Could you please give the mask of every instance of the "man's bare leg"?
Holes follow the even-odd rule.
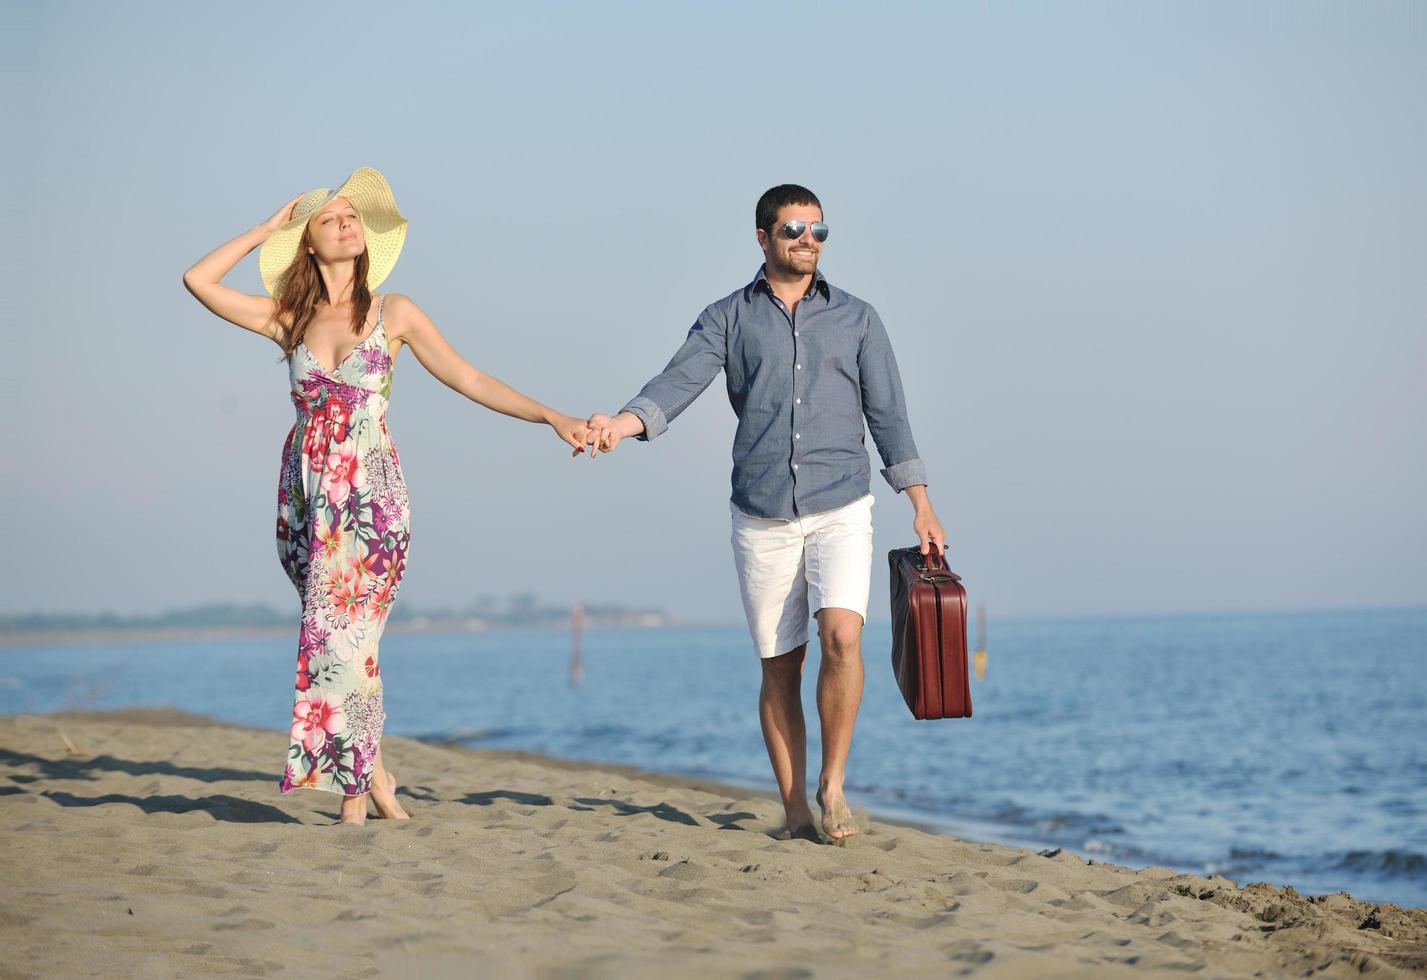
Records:
[[[860,615],[848,609],[830,607],[817,611],[821,656],[817,690],[817,699],[822,735],[822,762],[817,799],[823,813],[822,830],[832,839],[842,839],[858,833],[844,794],[845,769],[863,689],[864,673],[860,649],[863,621]]]
[[[801,677],[807,649],[806,643],[785,654],[762,660],[762,681],[759,703],[760,720],[765,742],[785,810],[788,831],[792,837],[815,835],[813,818],[806,796],[806,734],[801,699]]]

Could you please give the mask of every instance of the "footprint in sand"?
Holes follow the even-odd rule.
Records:
[[[981,947],[975,940],[962,940],[942,947],[942,951],[947,958],[957,962],[980,966],[990,962],[994,959],[994,953]]]
[[[232,931],[236,930],[255,931],[274,928],[276,924],[263,920],[250,918],[230,923],[216,923],[211,927],[216,931]]]
[[[1037,890],[1039,883],[1030,879],[999,879],[988,881],[992,886],[1003,891],[1015,892],[1024,894],[1028,894]]]
[[[660,877],[673,879],[685,882],[692,882],[701,881],[709,877],[709,869],[693,864],[687,860],[683,860],[659,872]]]
[[[375,913],[368,913],[352,909],[348,909],[336,915],[332,921],[344,921],[353,922],[360,921],[377,917]]]

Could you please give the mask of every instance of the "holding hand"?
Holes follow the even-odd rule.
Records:
[[[611,453],[618,444],[621,437],[614,428],[614,420],[602,413],[594,413],[587,421],[587,441],[591,446],[591,454],[592,458],[600,452]]]
[[[637,415],[627,411],[622,411],[612,418],[602,413],[593,414],[587,421],[589,441],[592,447],[592,457],[599,452],[611,453],[623,438],[636,436],[644,431],[644,423]]]
[[[562,440],[573,447],[572,457],[580,455],[589,447],[591,460],[600,454],[612,452],[622,437],[619,421],[597,412],[587,422],[570,416],[554,415],[550,423]]]
[[[584,452],[586,444],[590,441],[588,434],[588,427],[585,422],[575,417],[555,413],[548,421],[560,439],[573,448],[572,457],[577,456]]]

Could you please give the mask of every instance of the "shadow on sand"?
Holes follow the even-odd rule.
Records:
[[[53,760],[31,754],[0,748],[0,766],[34,766],[45,778],[84,781],[95,779],[94,772],[119,772],[136,776],[177,776],[203,782],[244,781],[277,783],[277,777],[273,773],[225,768],[199,768],[178,766],[166,761],[142,761],[121,759],[107,755],[84,759],[65,759]]]
[[[140,797],[118,794],[109,794],[97,797],[83,797],[60,791],[46,791],[39,794],[65,807],[91,807],[117,803],[132,804],[147,813],[187,813],[197,811],[207,812],[216,821],[240,823],[302,823],[299,819],[273,806],[225,795],[193,798],[175,795]]]

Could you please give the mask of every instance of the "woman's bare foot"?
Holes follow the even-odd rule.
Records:
[[[844,796],[840,790],[833,791],[828,788],[820,788],[815,796],[824,816],[821,823],[823,832],[834,841],[842,841],[855,835],[859,832],[850,809]]]
[[[395,794],[397,783],[395,776],[388,770],[383,770],[373,782],[371,796],[380,817],[384,819],[404,820],[409,819],[409,814],[402,808]]]
[[[368,796],[365,794],[356,796],[343,796],[340,813],[340,823],[349,825],[362,826],[366,823]]]

